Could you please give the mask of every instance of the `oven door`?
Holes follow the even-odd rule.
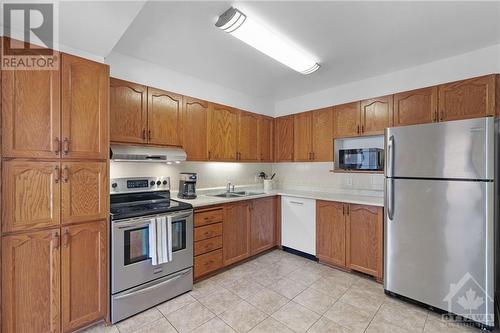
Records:
[[[179,212],[114,221],[112,233],[112,273],[112,294],[122,291],[193,266],[193,210]],[[153,266],[151,258],[152,251],[157,251],[150,242],[150,233],[154,231],[150,227],[151,219],[163,217],[171,221],[171,229],[167,231],[166,238],[170,233],[170,242],[172,250],[172,260],[166,263]]]

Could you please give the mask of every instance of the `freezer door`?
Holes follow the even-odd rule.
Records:
[[[489,117],[475,119],[454,121],[438,123],[389,128],[385,131],[386,155],[386,177],[423,178],[466,179],[494,179],[494,117]]]
[[[385,255],[385,263],[384,286],[386,290],[450,312],[462,315],[489,326],[493,324],[493,280],[494,276],[493,265],[493,182],[446,181],[386,178]]]

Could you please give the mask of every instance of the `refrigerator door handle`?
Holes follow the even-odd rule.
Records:
[[[387,187],[386,191],[387,199],[387,216],[389,220],[393,220],[394,214],[394,192],[393,194],[394,188],[394,179],[388,177],[387,182]]]
[[[395,136],[391,135],[388,140],[387,147],[387,177],[393,177],[393,173],[394,153],[394,137]]]

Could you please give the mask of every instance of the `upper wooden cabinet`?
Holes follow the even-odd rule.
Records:
[[[446,84],[439,85],[439,121],[457,120],[495,115],[496,107],[496,75],[489,75]]]
[[[292,117],[294,117],[294,161],[308,161],[312,160],[312,112],[305,112],[303,113],[296,114]]]
[[[346,229],[345,204],[337,202],[316,200],[316,249],[318,260],[335,265],[342,266],[346,266]]]
[[[229,204],[224,207],[225,215],[223,225],[223,264],[228,265],[237,262],[246,258],[250,255],[250,205],[248,201],[240,201],[240,202]]]
[[[348,218],[347,241],[347,264],[350,269],[356,270],[374,276],[381,282],[383,275],[383,208],[363,205],[350,204],[347,212]]]
[[[384,129],[393,125],[393,95],[381,97],[361,101],[361,135],[379,135],[384,133]]]
[[[401,126],[419,124],[434,122],[438,121],[438,87],[430,87],[406,92],[400,93],[394,95],[394,126]]]
[[[187,159],[193,161],[205,161],[208,159],[207,152],[207,126],[209,103],[205,101],[189,97],[184,97],[183,120],[183,147],[187,154]]]
[[[258,133],[258,124],[260,116],[254,113],[242,111],[239,114],[238,141],[238,145],[237,160],[242,161],[247,161],[254,162],[260,160],[259,154]]]
[[[108,246],[107,242],[106,221],[91,222],[62,228],[61,233],[61,245],[62,249],[61,258],[62,293],[61,301],[62,317],[62,328],[63,332],[73,331],[105,317],[108,297],[107,290],[107,250]]]
[[[4,333],[29,332],[38,332],[55,333],[60,332],[60,238],[59,229],[6,236],[2,237],[2,329]]]
[[[296,114],[294,116],[294,161],[332,161],[333,157],[332,108],[326,108],[318,110]]]
[[[361,111],[360,102],[347,103],[349,104],[338,105],[333,107],[333,136],[336,138],[352,137],[360,135],[361,127],[360,123],[361,119]]]
[[[71,55],[62,54],[61,66],[62,86],[62,147],[63,157],[86,159],[106,159],[109,154],[108,119],[109,102],[109,66]]]
[[[274,149],[273,140],[273,134],[274,122],[273,118],[265,116],[260,116],[258,122],[258,146],[260,158],[262,162],[273,162],[273,147]]]
[[[142,143],[147,142],[147,88],[146,86],[112,78],[110,80],[110,140],[114,142],[137,143]]]
[[[66,162],[61,165],[62,200],[61,204],[62,208],[62,223],[71,223],[96,220],[101,219],[106,219],[109,214],[108,205],[107,203],[109,198],[108,191],[108,180],[106,163],[102,162]]]
[[[279,117],[275,119],[275,129],[274,133],[275,143],[275,162],[288,162],[294,160],[294,115],[289,116]]]
[[[3,162],[2,185],[3,192],[2,209],[3,214],[2,223],[2,231],[9,232],[59,225],[60,221],[60,169],[59,162],[36,162],[11,160]]]
[[[229,107],[217,104],[213,104],[209,111],[208,124],[208,156],[209,160],[224,161],[232,161],[237,160],[238,146],[238,138],[239,110]]]
[[[268,197],[266,198],[256,199],[251,201],[250,206],[251,204],[250,237],[250,251],[252,255],[269,249],[276,245],[276,239],[275,235],[276,225],[276,197]]]
[[[52,158],[60,156],[60,72],[51,70],[10,70],[2,72],[2,149],[3,157],[25,157]]]
[[[175,146],[182,146],[182,96],[177,94],[153,88],[148,87],[148,142],[152,144]]]

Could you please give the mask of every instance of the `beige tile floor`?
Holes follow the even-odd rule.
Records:
[[[84,332],[128,333],[133,332],[149,333],[220,332],[282,333],[291,332],[328,333],[332,332],[353,333],[422,332],[426,333],[449,332],[481,332],[476,329],[461,326],[443,321],[440,316],[418,307],[396,300],[385,295],[381,285],[358,275],[346,273],[279,250],[275,250],[196,284],[192,291],[112,326],[97,325]]]

